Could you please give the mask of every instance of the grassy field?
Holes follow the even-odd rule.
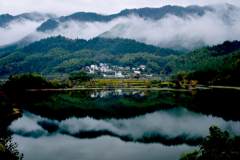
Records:
[[[155,80],[147,80],[129,79],[96,79],[92,80],[83,84],[86,87],[98,87],[115,88],[144,88],[161,87],[174,87],[175,85],[174,83],[170,82],[163,82]]]

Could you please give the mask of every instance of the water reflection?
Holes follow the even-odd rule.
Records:
[[[47,119],[30,113],[24,113],[23,117],[14,122],[9,128],[16,134],[27,137],[40,137],[55,133],[60,133],[81,138],[92,138],[104,135],[108,135],[119,138],[126,141],[153,142],[159,142],[170,145],[173,144],[180,144],[184,143],[191,144],[195,144],[204,137],[208,135],[209,126],[216,125],[225,130],[227,130],[231,133],[236,134],[240,133],[240,121],[226,121],[219,117],[207,116],[199,113],[195,113],[181,107],[172,109],[159,111],[132,118],[124,119],[102,119],[98,120],[90,117],[79,118],[75,117],[60,121]]]
[[[211,90],[196,90],[187,92],[173,91],[166,91],[134,90],[120,90],[89,90],[73,91],[51,92],[32,92],[19,95],[15,101],[17,101],[23,109],[39,115],[53,119],[57,119],[62,120],[73,116],[82,117],[90,116],[98,119],[109,118],[128,118],[145,114],[146,113],[150,113],[158,110],[174,108],[179,106],[187,108],[192,111],[215,116],[221,117],[227,120],[240,120],[240,112],[234,111],[239,107],[240,91],[215,89]]]
[[[92,98],[106,98],[113,97],[118,96],[116,97],[123,96],[133,96],[144,97],[147,91],[135,90],[127,90],[117,89],[115,90],[96,90],[91,92],[89,96]]]
[[[169,147],[159,144],[152,144],[128,143],[124,142],[116,138],[105,136],[90,140],[86,139],[81,139],[81,140],[65,135],[55,134],[57,135],[45,136],[36,139],[23,137],[16,135],[14,136],[14,140],[19,143],[19,150],[24,152],[24,160],[55,160],[53,159],[61,160],[92,160],[160,160],[158,159],[167,160],[175,160],[179,158],[182,153],[190,151],[195,148],[185,145],[173,146]]]
[[[236,109],[239,105],[240,92],[232,91],[207,90],[190,92],[158,91],[130,90],[84,90],[82,91],[42,92],[26,93],[15,98],[14,101],[21,106],[24,111],[22,117],[12,123],[9,128],[13,133],[14,140],[18,143],[20,151],[24,153],[25,160],[47,160],[58,159],[63,160],[67,159],[76,160],[116,159],[137,160],[141,159],[156,160],[162,159],[167,160],[177,160],[182,152],[193,150],[192,146],[196,146],[201,142],[202,138],[208,135],[208,130],[210,126],[215,125],[234,134],[240,134],[240,112],[236,112]]]

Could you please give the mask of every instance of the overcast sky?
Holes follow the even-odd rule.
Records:
[[[25,12],[30,12],[34,11],[43,12],[54,13],[60,15],[66,15],[74,12],[81,11],[96,12],[104,14],[116,13],[123,9],[128,8],[154,7],[160,7],[166,5],[179,5],[183,6],[192,5],[204,5],[220,3],[229,3],[231,4],[240,5],[240,0],[0,0],[0,14],[7,13],[14,14],[14,15]]]

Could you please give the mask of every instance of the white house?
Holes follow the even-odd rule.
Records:
[[[122,73],[121,71],[117,71],[119,72],[115,72],[115,77],[118,78],[124,78],[125,77]]]

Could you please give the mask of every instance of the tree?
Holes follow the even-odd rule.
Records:
[[[209,128],[209,132],[210,130],[210,135],[205,138],[200,146],[200,149],[191,153],[185,155],[179,160],[236,160],[240,159],[240,137],[236,136],[237,137],[230,136],[228,132],[224,131],[224,132],[219,129],[218,127],[214,126]]]
[[[90,81],[92,78],[92,76],[91,76],[85,72],[81,71],[79,72],[70,74],[69,79],[69,80],[73,82],[73,84],[82,83],[83,82]]]
[[[35,89],[52,88],[56,88],[57,86],[56,84],[54,85],[46,79],[40,75],[35,73],[26,73],[28,74],[23,74],[11,75],[3,86],[3,89],[7,92],[14,92],[23,91],[27,89]]]

